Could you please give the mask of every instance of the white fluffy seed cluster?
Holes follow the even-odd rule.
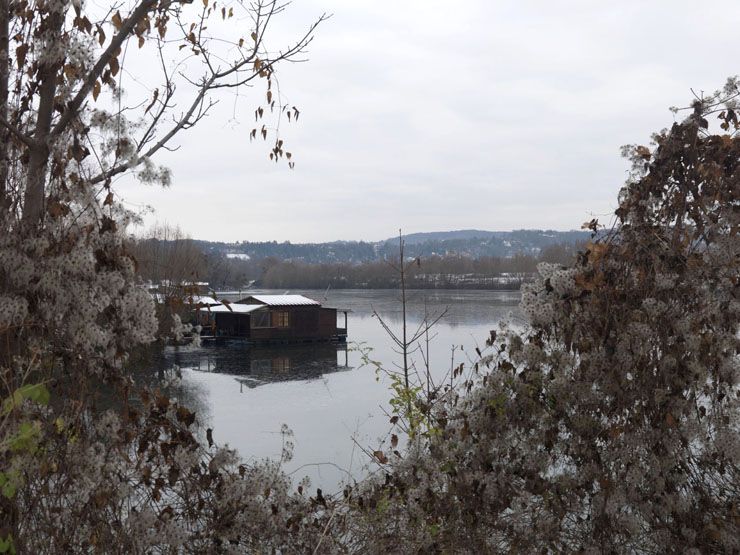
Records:
[[[169,187],[172,182],[172,174],[169,168],[162,166],[156,166],[149,158],[142,158],[142,164],[143,168],[136,174],[138,179],[145,184],[158,184],[164,187]]]
[[[560,269],[553,272],[550,278],[550,283],[556,293],[563,296],[566,295],[574,295],[577,291],[576,277],[577,273],[575,269]]]
[[[38,347],[51,353],[68,352],[87,365],[93,373],[120,367],[121,355],[137,345],[151,341],[155,336],[158,325],[153,303],[147,292],[136,286],[134,264],[123,248],[123,239],[120,232],[99,233],[96,227],[88,226],[85,218],[71,213],[69,217],[50,221],[45,229],[31,237],[20,234],[7,234],[0,239],[0,263],[5,288],[0,297],[0,328],[15,325],[28,325],[29,334],[40,333]],[[75,237],[76,241],[70,245],[70,237]]]
[[[573,269],[567,269],[556,264],[546,263],[540,263],[537,267],[539,275],[532,283],[524,284],[521,291],[521,308],[533,325],[548,325],[554,322],[561,311],[559,309],[564,297],[575,295],[579,292],[576,281],[577,271]],[[549,280],[550,289],[545,283]]]
[[[68,62],[78,69],[78,74],[84,74],[85,70],[93,65],[94,61],[94,49],[89,39],[75,34],[70,40],[67,50],[67,56]]]

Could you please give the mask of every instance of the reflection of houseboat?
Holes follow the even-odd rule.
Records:
[[[347,334],[347,311],[324,307],[319,302],[300,295],[253,295],[231,303],[224,301],[221,305],[201,307],[197,312],[197,319],[202,328],[202,339],[243,339],[255,344],[337,341],[345,342]],[[344,313],[344,327],[337,327],[337,312]]]
[[[182,365],[191,367],[200,371],[220,373],[233,375],[242,385],[253,387],[272,382],[316,378],[324,374],[349,369],[346,344],[324,342],[301,345],[273,346],[260,346],[232,344],[198,350],[197,359],[192,362],[177,361]]]

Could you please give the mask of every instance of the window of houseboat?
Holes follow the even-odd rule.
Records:
[[[272,327],[289,327],[289,313],[285,311],[277,311],[272,313]]]

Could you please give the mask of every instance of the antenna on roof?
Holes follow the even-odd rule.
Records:
[[[289,294],[289,290],[286,290],[283,294],[283,295],[287,295]]]
[[[327,296],[331,285],[329,283],[324,294],[323,300],[326,301],[328,300],[328,296]]]

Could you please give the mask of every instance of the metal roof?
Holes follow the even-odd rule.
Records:
[[[264,305],[248,305],[242,304],[230,303],[228,307],[224,305],[212,306],[208,308],[202,308],[199,310],[206,311],[212,313],[226,313],[230,312],[237,313],[250,313],[257,310],[266,308]]]
[[[237,302],[241,303],[248,299],[252,299],[269,306],[285,306],[308,305],[316,306],[321,304],[319,302],[301,295],[253,295]]]

